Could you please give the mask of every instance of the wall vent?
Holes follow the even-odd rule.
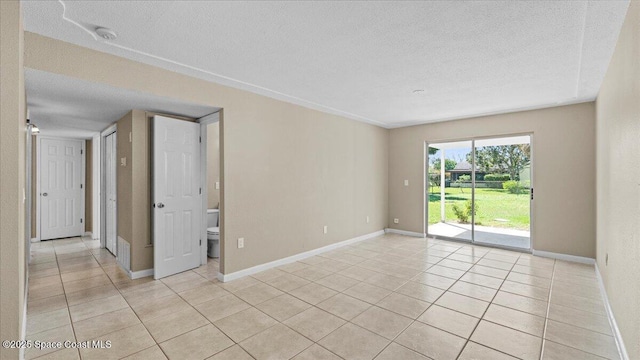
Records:
[[[130,243],[123,239],[122,237],[118,236],[117,253],[117,261],[125,270],[130,271]]]

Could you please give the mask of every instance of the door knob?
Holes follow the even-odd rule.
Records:
[[[162,203],[158,203],[157,206],[159,208],[163,208],[166,206]]]
[[[47,195],[48,197],[48,192],[47,194],[46,192],[41,195],[46,197]]]

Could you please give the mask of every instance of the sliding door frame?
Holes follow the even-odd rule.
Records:
[[[462,242],[471,244],[504,249],[522,252],[532,253],[534,246],[534,201],[535,197],[531,194],[534,188],[534,157],[533,132],[525,132],[523,133],[512,133],[461,138],[457,138],[426,140],[424,148],[424,157],[427,161],[423,161],[423,173],[425,177],[423,194],[424,202],[425,215],[423,221],[426,236],[431,238]],[[525,249],[521,248],[480,242],[475,242],[475,215],[472,211],[471,220],[471,240],[430,234],[429,231],[429,181],[429,155],[428,150],[430,144],[454,142],[471,141],[472,167],[472,173],[471,196],[472,204],[475,204],[476,170],[475,168],[476,158],[476,148],[475,144],[476,140],[515,137],[528,135],[530,148],[530,183],[529,206],[529,248]]]

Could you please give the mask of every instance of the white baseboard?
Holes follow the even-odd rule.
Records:
[[[587,264],[591,264],[591,265],[595,264],[595,259],[591,258],[571,255],[551,252],[535,250],[533,250],[532,253],[535,256],[550,258],[567,261]]]
[[[130,279],[133,280],[150,276],[154,276],[154,269],[148,269],[137,271],[132,271],[127,269],[119,262],[117,262],[117,263],[121,269],[125,271]]]
[[[218,273],[218,279],[222,282],[227,282],[264,271],[272,268],[284,265],[304,259],[339,248],[372,238],[379,236],[384,235],[384,230],[380,230],[375,232],[329,245],[319,248],[304,252],[284,258],[259,265],[228,274]]]
[[[402,230],[395,229],[391,228],[386,228],[384,233],[392,233],[409,236],[422,238],[426,238],[426,234],[424,233],[413,232]]]
[[[134,271],[129,271],[129,277],[133,280],[154,275],[154,269],[144,269],[146,270]]]
[[[129,275],[130,278],[131,276],[131,271],[124,266],[120,261],[119,262],[116,256],[116,263],[120,268],[122,270]]]
[[[626,350],[622,336],[622,335],[619,329],[612,310],[600,271],[596,261],[595,265],[598,282],[605,307],[607,314],[614,336],[619,353],[622,360],[629,360],[629,356]]]
[[[36,237],[30,239],[31,243],[35,243],[40,242],[40,239]]]

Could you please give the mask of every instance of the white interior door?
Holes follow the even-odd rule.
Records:
[[[201,200],[200,189],[200,149],[199,145],[200,125],[196,123],[155,116],[153,122],[153,171],[154,217],[154,277],[158,279],[200,266],[200,227],[201,221],[200,204]]]
[[[82,183],[82,169],[83,157],[82,150],[83,140],[73,140],[42,138],[40,145],[40,167],[39,171],[40,185],[40,224],[41,240],[80,236],[82,235],[82,219],[84,215],[82,211],[82,196],[83,192]]]
[[[116,134],[115,132],[105,137],[105,169],[106,211],[105,217],[106,237],[105,246],[112,254],[116,254],[117,222],[116,182],[117,180],[116,175],[117,167],[116,161],[117,157],[116,148]]]

